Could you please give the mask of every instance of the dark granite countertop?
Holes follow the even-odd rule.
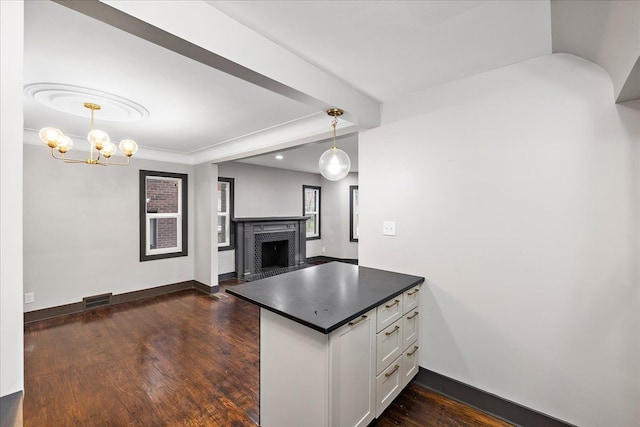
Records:
[[[332,262],[228,288],[226,292],[323,333],[327,334],[389,299],[400,294],[414,286],[424,282],[424,278],[338,262]]]

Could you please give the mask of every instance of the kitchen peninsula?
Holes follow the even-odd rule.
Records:
[[[366,426],[384,410],[418,371],[418,292],[425,278],[337,262],[332,262],[229,288],[226,292],[260,306],[260,425],[264,427],[333,426]]]

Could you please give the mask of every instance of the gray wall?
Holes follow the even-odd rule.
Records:
[[[325,251],[323,255],[343,259],[358,259],[358,242],[350,242],[350,230],[349,226],[350,210],[350,202],[349,187],[353,185],[358,185],[358,173],[350,173],[346,178],[336,182],[327,180],[322,177],[322,240]]]
[[[279,169],[234,162],[218,164],[218,176],[234,178],[234,193],[235,217],[259,217],[302,216],[302,185],[309,185],[320,186],[322,183],[320,175]],[[219,275],[234,271],[234,251],[220,251],[219,256]],[[322,230],[323,239],[307,241],[307,257],[320,255],[324,238],[324,230]]]
[[[634,426],[640,418],[640,272],[640,102],[615,106],[609,77],[601,68],[571,55],[545,56],[441,86],[385,105],[385,113],[411,105],[413,116],[360,134],[359,169],[361,208],[360,265],[423,275],[428,281],[421,294],[420,365],[515,402],[581,426]],[[397,220],[397,237],[382,236],[382,221]]]
[[[64,164],[51,158],[47,146],[24,145],[24,292],[35,292],[35,302],[24,306],[25,311],[29,311],[81,301],[86,296],[110,292],[117,294],[194,279],[194,191],[193,166],[158,162],[134,158],[131,165],[124,167],[104,167],[79,164]],[[184,257],[139,262],[139,169],[184,173],[189,174],[189,211],[188,256]]]

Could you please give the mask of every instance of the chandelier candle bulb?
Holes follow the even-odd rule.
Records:
[[[40,139],[51,148],[55,148],[58,144],[58,139],[64,135],[59,129],[51,127],[46,127],[40,130],[39,135]]]
[[[137,145],[133,140],[129,139],[125,139],[120,142],[119,147],[122,152],[128,157],[130,157],[138,151],[138,147]]]
[[[63,135],[58,138],[56,147],[59,152],[63,154],[70,150],[73,146],[73,141],[67,136]]]
[[[105,143],[101,150],[102,155],[106,158],[110,158],[116,151],[116,145],[109,141]]]

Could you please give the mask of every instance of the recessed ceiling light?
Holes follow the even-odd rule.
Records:
[[[284,157],[283,155],[279,154],[274,157],[278,160],[282,160]]]

